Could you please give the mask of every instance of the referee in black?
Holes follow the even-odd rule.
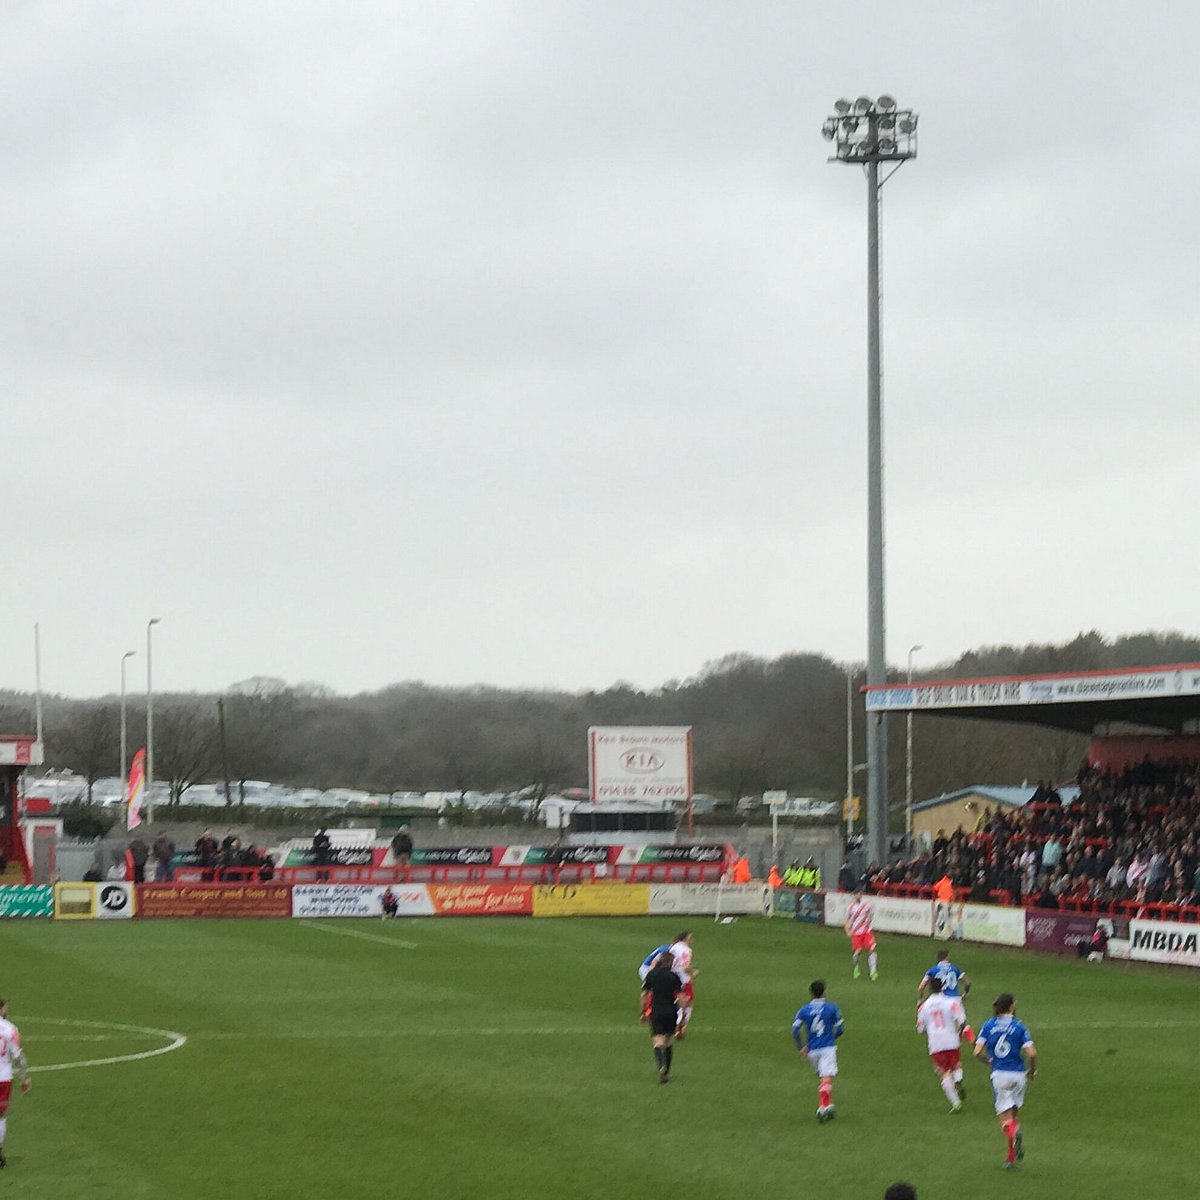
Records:
[[[660,1082],[669,1083],[673,1051],[672,1043],[678,1020],[676,998],[683,986],[681,978],[671,969],[672,959],[671,954],[665,953],[658,957],[643,981],[642,994],[642,1013],[649,1001],[649,1023],[655,1060],[658,1065]]]

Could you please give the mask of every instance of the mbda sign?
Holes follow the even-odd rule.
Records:
[[[1130,924],[1130,958],[1136,960],[1200,967],[1200,926],[1188,925],[1172,922],[1132,920]]]

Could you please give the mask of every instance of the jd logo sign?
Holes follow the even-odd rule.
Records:
[[[123,887],[108,885],[101,889],[99,899],[100,907],[111,913],[119,913],[128,907],[129,901],[127,890]]]

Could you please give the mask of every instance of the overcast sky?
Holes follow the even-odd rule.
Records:
[[[1200,427],[1200,167],[1195,60],[1200,18],[1194,3],[579,3],[66,3],[7,3],[0,18],[0,519],[7,558],[0,639],[0,687],[33,687],[33,623],[40,622],[44,688],[82,696],[116,691],[122,651],[136,649],[130,688],[144,687],[146,620],[155,615],[155,687],[212,690],[259,673],[356,692],[402,680],[591,688],[622,680],[652,687],[732,651],[866,659],[865,184],[858,169],[828,162],[819,127],[837,97],[888,91],[920,112],[920,156],[886,186],[883,226],[888,648],[894,664],[920,642],[919,668],[983,643],[1064,640],[1079,630],[1197,629],[1196,478]]]

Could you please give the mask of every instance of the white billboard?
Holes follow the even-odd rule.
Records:
[[[933,906],[930,901],[872,895],[865,896],[874,911],[873,930],[880,932],[890,932],[929,937],[932,933],[933,925],[932,913]],[[844,926],[847,909],[854,898],[851,893],[837,892],[826,892],[824,899],[825,924],[829,926]]]
[[[760,883],[744,884],[674,884],[652,885],[650,889],[649,908],[650,915],[686,914],[691,915],[767,915],[771,907],[770,887]]]
[[[1130,920],[1129,958],[1137,960],[1195,967],[1200,967],[1200,926],[1189,924],[1138,919]]]
[[[591,727],[588,732],[590,794],[593,803],[616,802],[633,800],[659,802],[665,804],[686,800],[692,795],[692,727]]]

